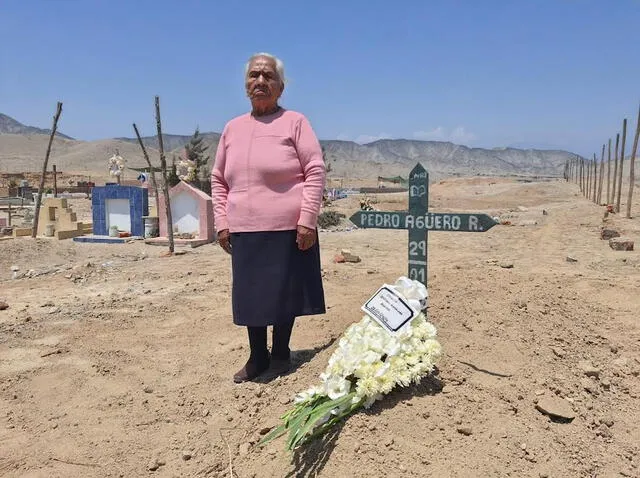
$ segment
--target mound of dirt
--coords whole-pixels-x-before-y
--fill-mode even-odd
[[[230,258],[215,243],[176,256],[160,257],[166,248],[136,242],[120,245],[81,244],[68,241],[23,238],[0,242],[0,300],[10,305],[0,315],[0,475],[8,477],[90,477],[157,476],[230,477],[230,467],[237,477],[357,477],[490,476],[535,477],[640,476],[640,348],[640,257],[637,251],[614,251],[600,237],[604,209],[581,197],[575,185],[559,181],[525,183],[504,179],[477,178],[433,184],[430,192],[433,211],[484,212],[508,221],[482,234],[439,232],[429,233],[429,317],[438,329],[445,355],[436,374],[418,385],[393,392],[369,410],[350,417],[331,434],[291,455],[284,452],[281,439],[259,449],[255,444],[288,408],[295,393],[315,383],[345,328],[361,318],[360,306],[380,285],[406,273],[407,231],[353,229],[320,233],[327,315],[298,318],[293,334],[295,372],[270,382],[235,385],[230,377],[247,359],[246,331],[232,324]],[[606,226],[640,241],[640,221],[609,215]],[[406,209],[406,195],[378,195],[375,206],[379,210]],[[358,198],[346,198],[331,206],[348,217],[358,209]],[[363,258],[359,263],[333,263],[333,256],[344,247]],[[91,210],[74,204],[84,215]]]

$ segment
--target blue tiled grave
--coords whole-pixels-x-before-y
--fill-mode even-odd
[[[133,236],[121,238],[117,237],[99,236],[87,235],[72,238],[74,242],[89,243],[94,243],[117,244],[121,244],[135,240],[143,240],[143,237],[137,237]]]
[[[144,236],[143,216],[148,216],[148,189],[135,186],[124,186],[113,183],[108,183],[104,186],[94,187],[92,191],[93,234],[97,236],[108,236],[109,232],[110,221],[116,223],[120,230],[129,230],[132,236]],[[128,219],[126,215],[126,205],[124,201],[128,201]]]

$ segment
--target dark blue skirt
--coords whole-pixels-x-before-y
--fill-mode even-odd
[[[247,326],[266,326],[290,321],[298,316],[322,314],[326,313],[320,261],[320,253],[318,241],[309,250],[300,251],[296,243],[296,230],[288,231],[253,232],[231,233],[230,238],[232,249],[232,298],[233,320],[236,325]]]

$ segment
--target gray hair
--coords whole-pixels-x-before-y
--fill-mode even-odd
[[[250,65],[256,58],[264,57],[273,60],[275,64],[277,73],[283,85],[286,81],[285,76],[284,64],[282,60],[275,56],[271,54],[265,52],[261,52],[255,54],[251,56],[245,65],[245,79],[248,73]]]

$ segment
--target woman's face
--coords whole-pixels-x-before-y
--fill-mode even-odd
[[[284,86],[277,72],[275,63],[272,59],[264,57],[257,57],[251,63],[248,70],[245,84],[247,95],[250,99],[253,105],[263,108],[268,108],[276,105],[279,98],[283,92]]]

